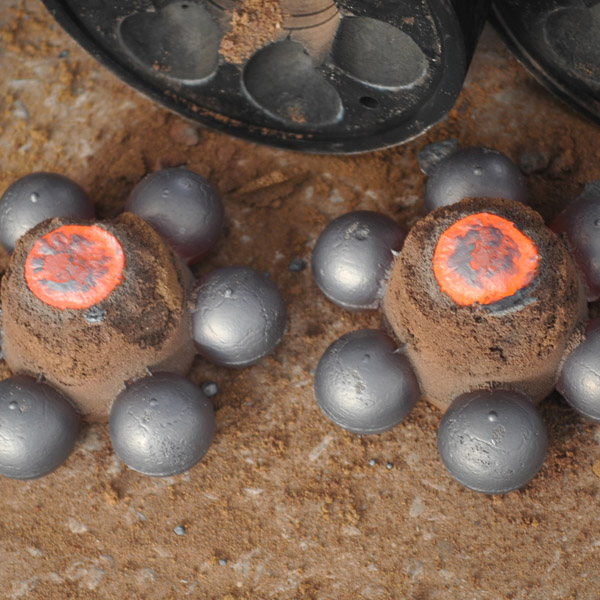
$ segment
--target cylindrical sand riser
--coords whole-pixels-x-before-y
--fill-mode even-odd
[[[190,333],[191,327],[188,307],[192,281],[191,272],[173,253],[158,234],[140,218],[130,213],[125,213],[112,222],[98,223],[97,228],[119,241],[124,259],[121,278],[117,273],[116,285],[102,300],[83,299],[84,307],[62,307],[52,298],[53,288],[49,288],[49,300],[39,291],[49,287],[43,280],[33,280],[38,263],[30,261],[32,271],[26,280],[28,259],[38,239],[72,222],[61,218],[45,221],[20,238],[3,279],[2,292],[4,348],[7,363],[13,372],[25,373],[37,377],[42,375],[47,382],[64,393],[88,421],[107,421],[112,403],[128,382],[148,374],[148,370],[163,370],[183,374],[189,370],[195,353]]]
[[[433,211],[413,227],[393,268],[384,299],[384,317],[418,373],[423,396],[444,411],[457,395],[480,389],[507,389],[523,392],[537,402],[553,391],[564,358],[581,340],[587,309],[585,293],[572,260],[561,240],[547,228],[537,213],[520,203],[486,198],[468,200]],[[453,224],[469,215],[479,213],[496,215],[509,221],[536,246],[539,255],[535,277],[514,293],[488,303],[481,301],[460,304],[443,291],[434,269],[434,254],[440,238]]]

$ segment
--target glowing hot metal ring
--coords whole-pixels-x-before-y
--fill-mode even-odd
[[[460,306],[467,306],[477,303],[487,305],[511,296],[531,283],[536,274],[539,261],[539,251],[535,243],[521,232],[511,221],[493,214],[483,212],[467,216],[454,223],[440,236],[433,256],[433,270],[441,290],[447,294]]]
[[[118,240],[109,232],[95,225],[64,225],[44,235],[37,240],[30,251],[25,264],[25,279],[30,290],[43,302],[60,309],[86,309],[106,298],[121,281],[125,261],[122,248]]]

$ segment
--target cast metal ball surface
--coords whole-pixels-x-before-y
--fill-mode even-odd
[[[76,411],[63,395],[51,387],[28,376],[17,375],[0,382],[0,475],[17,479],[31,479],[43,476],[53,471],[65,461],[73,449],[78,431],[79,417]]]
[[[600,423],[600,319],[595,319],[588,324],[585,340],[569,354],[562,368],[556,388],[574,410],[589,420]]]
[[[566,236],[567,243],[577,264],[581,270],[586,285],[588,301],[594,301],[600,298],[600,188],[595,195],[583,194],[577,198],[563,211],[557,217],[552,225],[552,229],[557,232],[562,233]]]
[[[328,418],[338,425],[354,433],[363,434],[381,433],[397,425],[410,413],[420,395],[418,382],[408,359],[398,351],[395,342],[382,331],[366,329],[352,332],[343,336],[330,345],[321,358],[316,370],[314,380],[315,393],[319,406]]]
[[[40,172],[25,176],[13,183],[4,193],[0,199],[0,242],[8,252],[12,252],[18,239],[31,228],[45,220],[55,217],[65,217],[85,220],[94,218],[95,213],[93,204],[83,189],[72,180],[59,174]]]
[[[235,266],[217,269],[200,280],[196,293],[195,307],[192,311],[192,335],[196,349],[199,354],[217,365],[243,367],[254,364],[273,351],[283,336],[286,325],[286,309],[281,293],[273,282],[263,274],[250,268],[241,266]]]
[[[224,220],[224,206],[216,191],[208,181],[196,173],[183,168],[170,168],[158,171],[146,177],[133,189],[126,204],[125,209],[138,215],[148,222],[173,248],[187,263],[194,263],[208,253],[216,244],[220,236]]]
[[[313,275],[318,286],[331,301],[346,309],[356,310],[377,308],[381,299],[383,286],[395,254],[401,250],[405,236],[404,232],[394,220],[383,214],[371,211],[356,211],[338,217],[327,226],[318,238],[312,257],[312,265]]]
[[[476,198],[480,197],[501,198],[527,203],[528,196],[524,179],[518,167],[505,155],[495,150],[482,147],[472,147],[459,150],[451,154],[439,163],[428,178],[425,187],[425,210],[428,212],[440,207],[454,204],[465,198]]]
[[[530,481],[540,469],[545,459],[547,448],[546,428],[536,408],[526,396],[518,392],[500,390],[496,391],[479,390],[461,395],[455,399],[443,417],[438,432],[438,449],[441,459],[452,476],[462,484],[476,491],[492,494],[505,493],[521,487]]]
[[[133,469],[147,475],[164,477],[174,475],[190,469],[203,457],[212,442],[216,427],[214,411],[211,403],[197,386],[183,376],[170,373],[157,373],[152,376],[137,380],[123,391],[114,402],[110,416],[110,433],[113,447],[120,459]]]

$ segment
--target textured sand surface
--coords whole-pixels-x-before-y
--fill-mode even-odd
[[[328,303],[314,284],[309,268],[300,272],[287,270],[293,258],[309,259],[318,233],[333,218],[352,209],[382,210],[408,227],[423,215],[423,177],[415,156],[427,143],[457,136],[461,145],[483,144],[496,147],[518,162],[523,156],[538,169],[526,177],[533,205],[547,221],[589,181],[600,178],[600,131],[547,94],[506,51],[491,28],[486,29],[465,88],[453,113],[426,135],[405,146],[359,156],[341,157],[304,156],[241,142],[188,123],[144,99],[94,62],[56,25],[38,2],[10,2],[17,10],[0,10],[0,190],[32,170],[54,170],[72,177],[89,191],[102,218],[117,216],[133,186],[149,171],[182,164],[204,175],[220,191],[226,206],[226,232],[214,254],[193,268],[196,276],[221,265],[244,264],[267,272],[284,294],[290,314],[287,336],[272,357],[244,371],[218,368],[196,358],[191,376],[196,382],[217,381],[217,438],[203,461],[188,473],[168,479],[151,479],[126,469],[113,453],[106,425],[84,426],[76,449],[64,466],[46,478],[28,482],[0,479],[0,597],[46,599],[145,598],[368,600],[409,599],[594,599],[600,591],[600,526],[600,428],[580,420],[556,394],[541,404],[551,440],[548,457],[538,476],[523,490],[495,498],[464,489],[448,475],[437,456],[435,435],[442,413],[423,401],[398,428],[379,436],[360,437],[343,432],[323,418],[312,395],[312,372],[322,352],[335,338],[354,329],[379,326],[379,313],[351,314]],[[10,374],[2,361],[0,376]]]

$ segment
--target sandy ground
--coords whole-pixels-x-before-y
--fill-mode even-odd
[[[358,156],[317,157],[252,145],[190,124],[143,98],[90,59],[55,23],[37,1],[10,2],[0,15],[0,191],[20,176],[36,170],[53,170],[72,177],[90,192],[103,219],[117,215],[135,182],[160,167],[184,165],[206,176],[222,194],[227,210],[226,232],[214,255],[194,268],[196,276],[223,265],[245,264],[267,272],[281,288],[289,309],[288,335],[273,356],[245,370],[219,369],[197,358],[190,376],[195,382],[217,381],[217,437],[203,462],[183,475],[156,480],[127,469],[112,452],[107,425],[83,426],[77,447],[64,466],[45,478],[27,482],[0,479],[0,596],[4,598],[52,598],[351,599],[591,599],[600,597],[600,529],[598,522],[600,475],[600,428],[578,418],[556,394],[541,404],[551,440],[548,457],[539,475],[523,490],[493,497],[468,491],[450,477],[436,455],[436,430],[442,414],[422,401],[404,424],[380,436],[361,437],[345,433],[323,418],[312,395],[312,372],[324,348],[345,332],[380,325],[379,313],[350,314],[326,301],[312,280],[310,267],[298,273],[287,269],[293,257],[309,260],[317,235],[329,220],[352,209],[382,210],[409,228],[423,213],[423,181],[415,155],[429,142],[456,136],[461,145],[481,144],[496,147],[518,162],[525,152],[539,152],[540,169],[526,178],[534,206],[548,220],[583,189],[585,182],[600,178],[600,129],[580,118],[544,91],[507,52],[493,31],[487,27],[459,102],[447,119],[424,136],[402,147]]]

